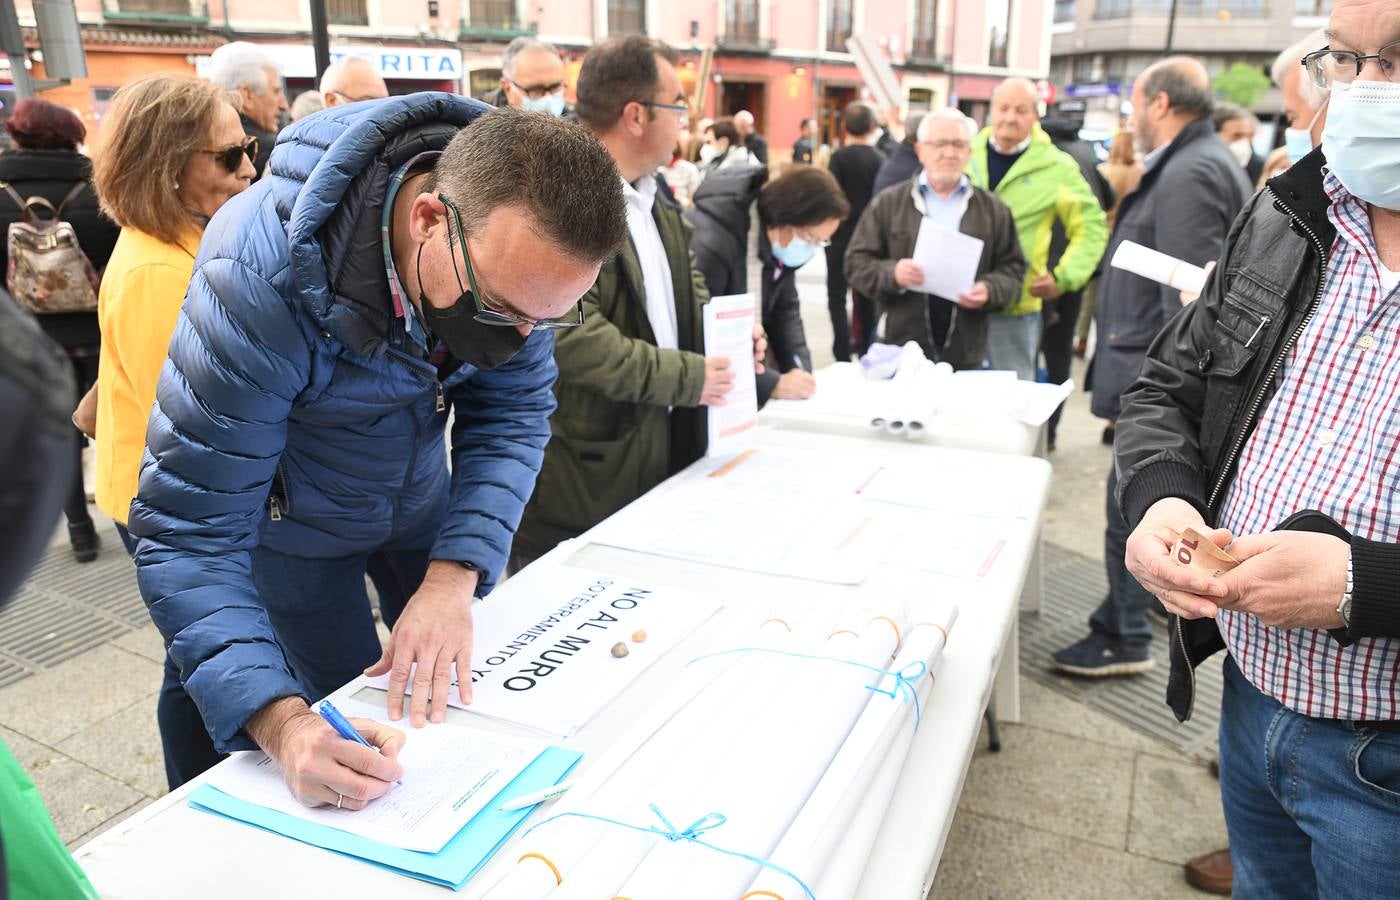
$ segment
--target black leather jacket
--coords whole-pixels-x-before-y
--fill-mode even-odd
[[[1152,343],[1139,378],[1123,395],[1115,446],[1119,480],[1119,502],[1129,525],[1136,526],[1153,502],[1177,496],[1193,504],[1208,522],[1215,522],[1243,448],[1278,385],[1286,357],[1317,308],[1326,283],[1328,261],[1336,234],[1326,215],[1329,204],[1321,173],[1324,157],[1319,149],[1273,180],[1252,199],[1231,229],[1224,253],[1201,298],[1174,317]],[[1400,637],[1400,546],[1355,538],[1322,513],[1300,511],[1275,527],[1328,531],[1352,544],[1354,587],[1350,630],[1331,633],[1343,644],[1362,637]],[[1194,699],[1194,668],[1224,645],[1213,619],[1183,620],[1171,618],[1171,667],[1167,700],[1179,720],[1189,719]]]

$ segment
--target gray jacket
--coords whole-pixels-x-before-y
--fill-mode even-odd
[[[1120,243],[1127,239],[1199,266],[1220,258],[1230,226],[1253,193],[1241,167],[1216,135],[1208,117],[1187,125],[1144,175],[1138,188],[1122,200],[1109,244],[1098,295],[1097,322],[1098,345],[1091,374],[1092,412],[1102,418],[1117,419],[1120,409],[1120,397],[1138,376],[1149,345],[1166,324],[1183,309],[1178,291],[1108,265]]]

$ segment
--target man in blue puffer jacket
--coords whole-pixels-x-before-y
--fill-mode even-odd
[[[208,225],[158,389],[138,492],[130,516],[140,588],[169,651],[159,716],[172,786],[192,777],[226,752],[259,746],[273,757],[302,803],[360,808],[398,778],[398,731],[366,721],[356,723],[383,755],[339,738],[307,705],[365,671],[391,674],[390,717],[403,715],[405,685],[412,679],[411,720],[419,726],[443,716],[451,666],[470,671],[472,595],[489,590],[501,571],[541,462],[554,403],[553,329],[581,322],[580,298],[627,236],[620,178],[608,154],[587,132],[551,116],[490,108],[454,95],[426,93],[326,110],[283,131],[269,164],[269,176],[224,206]],[[382,654],[363,581],[373,579],[391,639]],[[443,432],[450,406],[454,414],[450,475]]]

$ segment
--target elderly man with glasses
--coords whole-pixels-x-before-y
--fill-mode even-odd
[[[473,594],[488,592],[504,569],[513,534],[540,466],[554,404],[554,335],[584,322],[579,300],[626,239],[625,211],[616,166],[590,133],[555,118],[501,109],[442,92],[336,107],[291,126],[270,163],[272,175],[222,208],[207,226],[151,416],[146,460],[129,518],[141,591],[202,720],[165,742],[186,779],[223,752],[259,747],[271,756],[302,803],[357,809],[386,792],[401,773],[394,757],[403,735],[386,726],[361,721],[360,730],[383,755],[338,736],[308,705],[362,674],[389,674],[388,718],[401,719],[410,683],[412,725],[443,720],[451,673],[471,670]],[[392,632],[382,649],[366,590],[366,575],[375,583],[380,616]]]
[[[343,104],[384,99],[390,95],[385,81],[372,64],[366,58],[350,56],[337,60],[326,69],[321,78],[319,88],[324,108],[333,108]]]
[[[875,339],[888,343],[917,342],[931,360],[945,360],[957,368],[979,368],[985,355],[988,313],[1006,308],[1019,297],[1026,267],[1013,216],[1007,205],[990,192],[974,186],[965,174],[976,129],[973,121],[955,109],[940,109],[924,117],[918,126],[916,150],[922,169],[913,177],[880,193],[861,217],[845,255],[846,274],[854,289],[874,299],[883,323]],[[917,237],[925,222],[929,228],[958,232],[983,241],[973,286],[955,296],[938,296],[917,290],[931,274],[912,258]]]
[[[510,41],[502,55],[500,87],[485,98],[486,102],[502,107],[508,106],[529,111],[541,111],[555,116],[574,117],[572,108],[565,100],[565,71],[563,61],[557,48],[552,44],[527,36],[521,36]]]
[[[514,569],[593,526],[704,454],[707,438],[704,406],[723,404],[734,383],[734,368],[754,361],[704,356],[701,309],[710,297],[689,248],[690,229],[674,204],[657,191],[656,168],[670,159],[689,111],[670,47],[641,35],[608,38],[589,51],[579,73],[577,112],[583,128],[596,135],[617,164],[626,205],[628,239],[621,253],[602,267],[596,282],[584,297],[585,325],[559,335],[555,356],[560,371],[556,391],[559,402],[537,489],[527,508],[514,546]],[[756,355],[761,356],[765,345],[757,340]]]
[[[1227,651],[1220,715],[1220,784],[1233,861],[1234,898],[1390,897],[1400,882],[1400,513],[1397,508],[1396,395],[1400,388],[1400,28],[1400,5],[1372,0],[1335,0],[1325,44],[1294,61],[1317,89],[1331,92],[1321,144],[1255,194],[1233,225],[1204,292],[1157,335],[1123,400],[1117,433],[1118,506],[1133,530],[1125,545],[1128,569],[1170,612],[1171,671],[1166,698],[1181,720],[1191,717],[1197,692],[1193,670],[1222,648]],[[1239,564],[1215,579],[1172,561],[1176,534],[1189,526],[1225,549]]]

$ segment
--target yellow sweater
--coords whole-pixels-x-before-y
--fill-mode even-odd
[[[134,228],[123,228],[103,275],[98,310],[101,338],[98,387],[95,500],[98,508],[125,526],[131,502],[136,493],[149,416],[155,400],[158,380],[189,284],[201,234],[192,230],[173,245]]]

